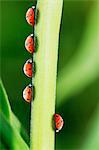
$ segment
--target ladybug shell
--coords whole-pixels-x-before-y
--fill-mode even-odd
[[[58,132],[62,129],[64,122],[62,118],[59,114],[54,114],[55,127],[56,131],[57,132]]]
[[[25,100],[26,101],[30,103],[32,99],[32,85],[30,83],[23,91],[23,97]]]
[[[31,78],[32,76],[32,59],[28,59],[24,65],[24,68],[23,69],[24,73],[26,76]]]
[[[27,37],[25,41],[25,47],[28,52],[33,53],[34,51],[34,44],[33,35],[31,35]]]
[[[33,8],[29,8],[27,12],[26,13],[26,19],[29,25],[30,24],[32,26],[34,26],[35,20],[35,16],[34,9]]]

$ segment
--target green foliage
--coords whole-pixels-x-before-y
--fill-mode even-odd
[[[98,106],[96,108],[96,110],[95,110],[89,123],[87,126],[87,128],[89,128],[87,132],[86,133],[85,139],[82,147],[82,150],[91,150],[96,149],[94,150],[99,150],[99,103]]]
[[[88,85],[94,81],[99,75],[99,68],[98,70],[99,64],[99,26],[99,3],[98,1],[94,4],[94,8],[93,9],[90,13],[89,20],[88,20],[82,40],[78,48],[78,52],[74,56],[70,62],[64,68],[60,73],[58,82],[57,89],[58,104],[59,106],[64,102],[61,100],[67,100],[65,99],[69,97],[67,96],[73,95],[73,94],[78,92],[83,89]],[[62,87],[66,87],[61,91],[60,89],[62,89]]]
[[[58,70],[57,93],[57,99],[56,112],[60,113],[63,117],[65,123],[63,128],[60,133],[56,135],[56,150],[64,149],[66,150],[89,149],[93,148],[95,150],[99,149],[99,145],[97,140],[99,139],[99,130],[98,128],[99,124],[98,120],[99,114],[97,105],[99,104],[99,58],[98,60],[99,54],[98,50],[99,48],[99,44],[95,44],[99,34],[99,19],[97,18],[99,15],[98,0],[80,0],[64,0],[63,12],[61,28],[60,37],[59,49]],[[30,106],[22,100],[22,89],[31,81],[25,77],[22,72],[22,66],[25,61],[31,56],[26,51],[24,47],[24,43],[25,39],[32,31],[30,26],[26,23],[25,18],[25,13],[27,9],[33,5],[33,0],[28,0],[20,1],[16,0],[14,1],[1,1],[1,10],[2,14],[0,26],[2,28],[0,36],[1,42],[1,51],[2,49],[1,58],[1,75],[4,86],[7,92],[11,107],[9,107],[8,102],[6,104],[6,100],[1,102],[0,110],[2,113],[1,118],[3,122],[7,129],[12,129],[9,131],[13,132],[14,130],[12,126],[17,126],[17,134],[15,130],[15,135],[20,135],[20,126],[24,126],[29,135]],[[0,144],[0,148],[6,149],[6,145],[7,141],[2,140]],[[22,125],[16,121],[16,117],[12,115],[12,109],[15,115],[16,114]],[[0,93],[0,101],[1,97],[8,97],[6,96],[2,96],[2,93]],[[46,21],[49,21],[48,17]],[[5,133],[3,133],[7,139]],[[41,27],[42,30],[43,23]],[[9,141],[12,142],[10,138]]]
[[[4,88],[1,79],[0,82],[0,120],[1,118],[0,123],[0,136],[2,140],[3,138],[3,142],[5,142],[8,147],[11,148],[16,149],[20,147],[21,145],[23,149],[28,149],[27,145],[25,144],[24,140],[28,143],[29,143],[29,139],[27,134],[25,130],[23,128],[21,124],[17,118],[13,113],[11,110],[10,105],[8,99],[8,97]],[[8,144],[11,143],[10,145]],[[23,136],[23,140],[22,138]],[[7,140],[7,144],[6,142]],[[17,144],[18,146],[16,146]],[[19,142],[19,145],[18,144]]]
[[[11,125],[10,124],[6,119],[4,115],[1,113],[0,114],[0,136],[2,140],[3,141],[4,141],[6,145],[6,150],[7,148],[10,149],[17,150],[21,148],[21,149],[25,150],[29,150],[29,149],[27,145],[21,137],[17,130],[18,129],[16,129]]]
[[[0,112],[3,112],[8,120],[10,120],[10,115],[11,111],[10,106],[7,95],[4,88],[1,80],[0,81]]]

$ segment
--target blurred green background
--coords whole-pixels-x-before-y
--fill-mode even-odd
[[[90,44],[89,40],[88,41],[90,46],[91,44],[94,39],[94,31],[99,30],[99,25],[97,20],[99,16],[99,11],[95,12],[97,4],[95,0],[69,0],[71,1],[64,0],[63,12],[61,25],[60,36],[58,62],[58,68],[57,91],[57,95],[56,112],[61,114],[63,116],[65,124],[61,132],[56,135],[56,149],[59,150],[65,149],[63,150],[79,149],[85,146],[86,147],[88,146],[90,150],[90,146],[91,136],[93,140],[94,150],[99,150],[99,144],[97,144],[97,137],[99,140],[99,126],[97,129],[97,117],[99,120],[99,113],[98,109],[99,99],[99,46],[95,44],[96,47],[92,46],[92,52],[89,45],[88,52],[85,45],[85,50],[82,54],[84,47],[84,42],[86,46],[88,36],[88,39],[93,35],[93,39]],[[25,102],[22,97],[22,91],[26,85],[27,85],[32,81],[24,75],[22,69],[24,62],[29,58],[31,58],[31,54],[26,51],[24,46],[24,42],[26,38],[32,31],[31,27],[27,23],[25,19],[25,14],[28,8],[34,4],[33,0],[1,0],[1,11],[0,15],[1,21],[0,25],[1,33],[0,32],[1,47],[0,45],[1,53],[0,59],[1,65],[1,77],[9,98],[12,110],[19,119],[25,128],[29,135],[30,105]],[[77,71],[77,77],[72,78],[68,72],[76,74],[75,68],[81,69],[78,75]],[[79,64],[81,59],[81,63],[88,67],[84,73],[83,69]],[[64,84],[66,83],[61,81],[63,80],[64,82],[66,77],[68,79],[68,84]],[[92,16],[93,10],[96,17],[96,19]],[[98,40],[99,42],[99,35],[96,35]],[[86,31],[90,28],[92,29],[88,32]],[[86,58],[89,60],[86,64]],[[97,69],[88,69],[92,67]],[[83,77],[80,81],[81,74]],[[69,92],[65,92],[67,90],[70,89]],[[96,21],[96,23],[92,24],[93,22]],[[94,142],[94,137],[96,138]],[[74,69],[74,71],[70,70]],[[98,135],[96,136],[96,132]],[[70,85],[69,83],[70,79]]]

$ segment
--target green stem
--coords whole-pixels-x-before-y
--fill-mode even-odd
[[[63,0],[38,0],[37,5],[37,10],[39,10],[38,22],[35,28],[35,32],[38,39],[39,46],[35,56],[36,71],[34,83],[35,89],[35,97],[32,103],[31,120],[31,150],[53,150],[54,148],[54,131],[52,127],[52,119],[53,115],[55,112],[55,105],[56,85],[56,80],[57,66],[58,46],[59,33],[61,17]]]

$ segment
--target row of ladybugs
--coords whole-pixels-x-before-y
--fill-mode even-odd
[[[29,35],[26,39],[25,43],[25,47],[28,52],[32,54],[35,52],[35,45],[33,35],[32,33],[31,35]],[[34,6],[31,8],[29,8],[26,14],[26,19],[29,25],[30,24],[33,28],[35,24],[35,8]],[[28,59],[24,65],[24,66],[23,70],[25,75],[28,77],[32,78],[32,75],[33,71],[32,69],[33,65],[32,67],[33,62],[32,59]],[[54,124],[56,131],[57,132],[58,132],[62,129],[64,122],[62,118],[59,114],[54,114]],[[26,100],[24,101],[31,102],[32,98],[32,84],[30,84],[24,89],[23,94],[23,98]]]
[[[33,54],[35,49],[34,40],[33,34],[32,34],[28,36],[25,41],[25,47],[28,52],[32,54]],[[31,9],[30,7],[26,13],[26,19],[28,23],[29,24],[33,27],[34,27],[35,21],[35,8],[34,5]],[[30,59],[27,60],[24,65],[23,69],[24,73],[27,77],[32,78],[32,74],[33,70],[32,71],[33,65],[32,67],[33,62],[31,57]],[[32,99],[32,84],[30,84],[24,89],[23,93],[23,97],[25,100],[26,101],[30,103]]]

